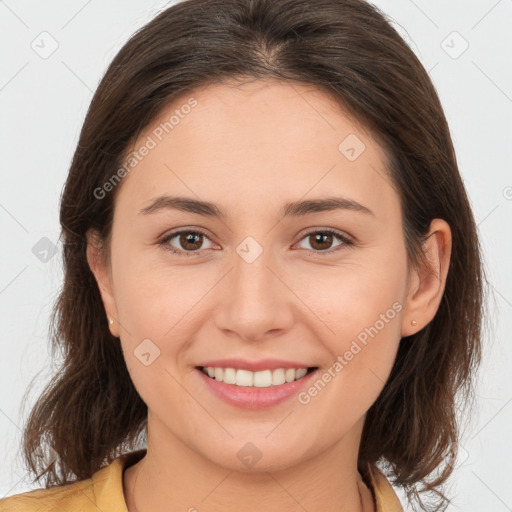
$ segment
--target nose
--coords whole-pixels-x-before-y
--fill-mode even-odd
[[[245,256],[242,248],[239,253],[235,253],[233,259],[233,267],[223,281],[223,289],[215,310],[215,320],[217,327],[225,332],[229,332],[246,341],[255,341],[263,339],[271,335],[275,336],[290,329],[294,323],[294,295],[286,285],[286,279],[272,255],[271,251],[264,248],[262,253],[253,261]]]

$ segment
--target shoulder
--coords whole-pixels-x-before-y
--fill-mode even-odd
[[[123,454],[106,466],[94,473],[91,478],[71,483],[61,486],[38,489],[6,497],[0,500],[0,512],[95,512],[102,510],[112,512],[127,512],[123,490],[123,470],[144,455],[145,449]]]
[[[92,505],[90,499],[94,498],[92,478],[60,486],[44,489],[38,489],[19,494],[16,494],[0,500],[0,512],[50,512],[58,510],[79,510],[88,511]]]

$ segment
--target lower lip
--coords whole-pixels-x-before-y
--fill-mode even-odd
[[[260,387],[239,386],[232,384],[227,384],[209,377],[200,369],[196,369],[202,379],[211,391],[217,396],[229,404],[242,408],[255,410],[264,409],[278,404],[285,401],[298,393],[304,387],[305,387],[316,374],[318,369],[313,370],[300,379],[280,385],[258,388]]]

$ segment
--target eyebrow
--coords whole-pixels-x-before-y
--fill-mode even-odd
[[[338,197],[327,197],[327,198],[290,202],[285,204],[281,210],[281,218],[288,217],[295,217],[304,216],[310,214],[341,209],[359,212],[374,216],[374,213],[367,207],[351,199]],[[225,210],[211,202],[184,197],[163,195],[157,197],[147,206],[140,210],[140,214],[146,215],[169,209],[175,209],[210,217],[225,218],[229,217]]]

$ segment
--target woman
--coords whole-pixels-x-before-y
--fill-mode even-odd
[[[2,510],[116,510],[134,512],[154,510],[235,510],[260,507],[266,510],[383,511],[403,510],[390,481],[426,510],[427,504],[418,490],[438,494],[437,509],[447,506],[441,487],[451,473],[456,454],[455,398],[468,396],[479,359],[483,279],[476,228],[458,169],[447,123],[433,84],[415,56],[377,9],[360,0],[187,0],[167,9],[131,38],[116,56],[96,91],[82,130],[61,201],[65,280],[55,311],[55,343],[64,347],[65,365],[37,402],[24,431],[26,463],[47,488],[2,499]]]

